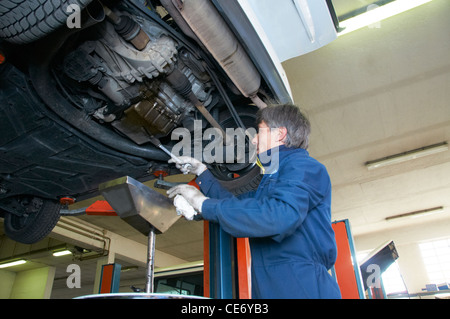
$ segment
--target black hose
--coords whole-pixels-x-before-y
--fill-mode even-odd
[[[137,145],[130,141],[123,138],[117,134],[97,123],[89,118],[86,118],[86,114],[69,103],[56,89],[57,85],[53,81],[48,70],[48,65],[44,64],[30,65],[30,77],[37,92],[41,98],[51,110],[68,123],[91,138],[115,150],[132,155],[148,159],[166,161],[168,156],[165,153],[153,146],[142,147]]]

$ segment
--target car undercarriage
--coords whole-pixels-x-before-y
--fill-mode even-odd
[[[163,170],[169,174],[179,174],[178,170],[166,161],[170,158],[151,142],[154,137],[170,150],[177,142],[172,133],[179,128],[193,136],[191,143],[204,148],[210,141],[201,136],[200,141],[194,134],[199,122],[201,132],[211,127],[224,134],[227,128],[254,128],[256,111],[270,102],[291,102],[280,81],[263,61],[270,61],[263,51],[255,55],[261,44],[255,37],[244,44],[242,37],[252,31],[244,26],[231,26],[221,10],[223,1],[138,1],[75,1],[62,1],[56,6],[50,1],[6,1],[2,6],[0,51],[6,60],[0,66],[0,213],[5,219],[5,233],[13,239],[25,243],[34,243],[49,233],[59,218],[60,199],[70,197],[80,201],[98,194],[98,184],[127,175],[142,181],[155,178],[154,172]],[[259,169],[246,153],[246,161],[233,160],[208,162],[208,167],[225,186],[238,194],[258,185]],[[71,16],[68,4],[80,7],[80,16]],[[68,18],[79,19],[79,25],[69,29]],[[248,136],[243,143],[248,151],[250,142]]]

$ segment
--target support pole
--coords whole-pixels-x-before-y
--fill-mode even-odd
[[[154,265],[155,245],[155,241],[156,237],[155,232],[155,230],[152,225],[148,237],[148,244],[147,265],[147,274],[146,289],[146,293],[153,293],[154,291]]]

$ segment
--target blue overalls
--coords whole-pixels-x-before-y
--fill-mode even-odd
[[[264,175],[257,190],[236,197],[222,187],[208,170],[198,177],[197,181],[203,193],[209,197],[202,205],[202,215],[205,220],[219,223],[222,229],[234,237],[249,237],[252,265],[252,298],[341,298],[338,285],[328,272],[336,260],[337,250],[333,231],[331,225],[331,183],[326,169],[321,163],[310,157],[307,151],[303,149],[288,148],[283,145],[278,148],[279,164]]]

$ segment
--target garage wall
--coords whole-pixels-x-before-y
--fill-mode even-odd
[[[55,267],[43,267],[36,269],[28,270],[16,273],[7,271],[0,270],[0,299],[49,299],[50,297],[52,287],[55,273]]]
[[[3,270],[0,270],[0,284],[1,282],[0,289],[0,299],[7,299],[10,297],[16,275],[14,272],[7,271]]]

